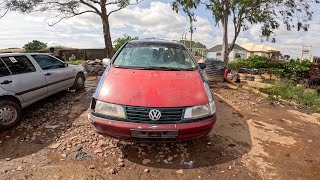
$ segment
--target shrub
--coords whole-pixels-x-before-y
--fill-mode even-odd
[[[283,73],[280,75],[284,78],[285,78],[298,82],[302,80],[307,77],[307,75],[310,70],[313,63],[312,63],[308,61],[298,60],[300,59],[295,60],[291,59],[291,60],[283,64],[281,68],[283,69]]]
[[[320,64],[316,64],[318,65],[314,65],[310,68],[312,69],[308,72],[307,78],[308,78],[307,82],[308,87],[314,87],[318,89],[320,89]]]

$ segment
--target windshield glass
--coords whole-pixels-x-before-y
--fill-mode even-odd
[[[127,68],[150,69],[173,70],[194,70],[196,67],[196,65],[184,47],[178,44],[168,43],[155,43],[145,42],[143,43],[128,43],[121,51],[117,57],[114,62],[114,66],[119,67]]]

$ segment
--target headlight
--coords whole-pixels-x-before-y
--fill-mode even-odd
[[[184,119],[194,119],[203,117],[211,115],[215,113],[215,109],[216,110],[214,101],[213,101],[209,103],[204,105],[194,106],[195,107],[190,107],[185,110]]]
[[[113,104],[100,101],[97,101],[96,104],[95,108],[95,112],[98,114],[120,118],[125,118],[125,113],[124,108],[120,105]]]

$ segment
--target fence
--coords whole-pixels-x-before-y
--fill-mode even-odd
[[[90,60],[101,59],[106,58],[106,53],[105,49],[57,49],[52,53],[56,56],[59,56],[67,60],[73,55],[77,58],[75,59],[86,60]]]

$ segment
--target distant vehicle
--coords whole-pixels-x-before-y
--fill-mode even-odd
[[[206,67],[206,63],[196,63],[192,56],[182,44],[175,42],[160,40],[133,40],[126,43],[115,55],[112,60],[104,58],[103,63],[108,65],[100,81],[92,100],[91,109],[88,116],[88,120],[92,123],[96,131],[103,134],[124,139],[133,140],[162,140],[166,141],[187,140],[207,135],[212,129],[216,121],[216,108],[214,100],[208,84],[203,75],[201,70]]]
[[[0,129],[7,129],[16,125],[21,120],[21,109],[31,104],[60,91],[70,88],[79,89],[84,88],[85,79],[87,74],[82,66],[69,65],[53,56],[47,54],[35,53],[18,53],[16,54],[0,54]]]

